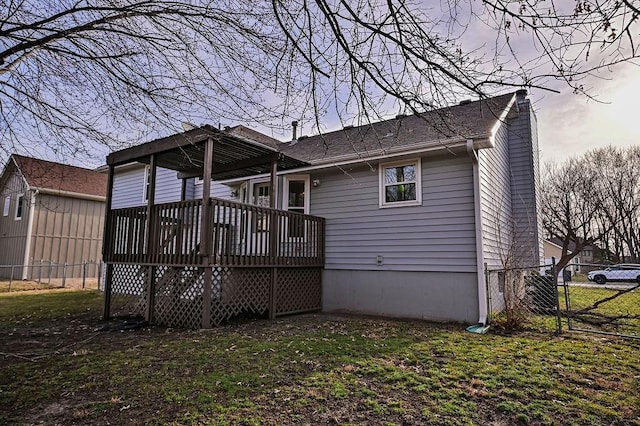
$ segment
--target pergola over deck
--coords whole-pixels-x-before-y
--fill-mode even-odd
[[[107,265],[104,316],[109,317],[117,306],[116,299],[124,300],[126,314],[143,314],[148,321],[174,326],[209,327],[238,315],[267,313],[271,316],[320,309],[320,276],[324,261],[324,219],[276,209],[277,171],[300,167],[307,164],[282,154],[277,148],[207,126],[199,128],[112,153],[107,158],[109,172],[103,258]],[[270,208],[229,201],[210,197],[212,180],[238,178],[270,172]],[[147,206],[112,209],[114,172],[117,166],[136,162],[147,164],[149,168]],[[181,202],[155,204],[157,167],[176,170],[176,179],[182,179]],[[197,200],[185,200],[187,178],[202,177],[203,196]]]

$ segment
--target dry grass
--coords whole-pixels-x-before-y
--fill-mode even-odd
[[[637,356],[640,342],[569,334],[560,337],[547,334],[477,335],[465,332],[462,326],[331,315],[299,315],[272,321],[255,321],[203,331],[174,330],[156,327],[123,332],[98,332],[101,298],[98,292],[65,291],[44,294],[0,295],[0,339],[3,343],[0,374],[0,424],[232,424],[255,425],[308,424],[371,424],[618,425],[640,425],[640,369]]]

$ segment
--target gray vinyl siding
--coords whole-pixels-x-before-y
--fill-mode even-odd
[[[7,166],[6,171],[8,175],[3,186],[0,191],[0,265],[22,265],[24,261],[26,239],[29,215],[30,194],[26,190],[26,186],[23,179],[17,172],[15,167],[11,164]],[[22,193],[24,196],[22,218],[19,220],[15,220],[15,215],[18,197]],[[3,215],[4,204],[6,195],[10,197],[10,205],[8,216]],[[9,277],[11,272],[9,268],[0,268],[0,276]],[[15,271],[14,279],[19,276],[23,271]]]
[[[518,255],[526,265],[540,265],[541,239],[541,221],[539,217],[539,196],[538,191],[539,173],[536,119],[528,100],[519,100],[519,115],[511,121],[509,128],[510,160],[512,173],[511,188],[513,202],[514,236],[519,251]]]
[[[483,243],[482,245],[484,261],[491,267],[500,267],[507,266],[509,253],[512,249],[513,239],[511,176],[509,152],[509,132],[507,124],[502,124],[496,133],[495,142],[495,147],[478,151],[479,161],[480,187]]]
[[[38,194],[35,202],[30,259],[31,264],[37,264],[41,259],[47,264],[59,265],[70,264],[76,265],[85,262],[95,262],[101,259],[102,238],[105,202],[66,197]],[[51,278],[62,278],[63,268],[57,266],[51,269]],[[76,267],[74,271],[80,272],[80,268]]]
[[[422,159],[422,206],[379,208],[379,182],[378,171],[364,165],[344,169],[313,173],[310,179],[320,179],[320,185],[311,189],[310,213],[326,218],[326,269],[376,270],[383,271],[428,271],[473,272],[477,270],[475,245],[475,233],[472,164],[468,158],[461,157],[453,159]],[[377,266],[376,260],[378,255],[383,256],[383,266]]]
[[[211,187],[210,196],[216,198],[228,200],[238,201],[238,197],[231,197],[231,191],[238,188],[235,186],[231,186],[215,181],[211,181]],[[196,184],[194,179],[194,199],[202,199],[202,191],[203,185],[200,183]]]
[[[114,175],[112,209],[145,205],[144,197],[145,169],[144,164],[131,168],[116,169]],[[157,168],[155,199],[156,204],[180,201],[181,197],[181,180],[177,178],[177,171],[161,168]]]

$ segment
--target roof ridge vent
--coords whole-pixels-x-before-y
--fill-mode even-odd
[[[466,99],[461,101],[460,100],[459,105],[466,105],[472,103],[472,100],[470,99]]]

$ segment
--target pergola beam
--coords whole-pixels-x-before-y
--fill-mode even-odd
[[[244,159],[224,164],[215,164],[212,171],[212,175],[233,171],[268,165],[279,161],[283,158],[283,154],[278,152],[274,152],[269,154]],[[177,177],[180,179],[185,179],[197,177],[203,177],[204,173],[204,168],[200,169],[194,169],[177,173]]]
[[[158,154],[178,148],[186,146],[198,144],[206,141],[215,134],[220,135],[220,131],[214,128],[209,126],[159,139],[129,148],[111,153],[107,157],[107,165],[118,165],[128,163],[132,161],[137,161],[142,158],[150,156],[152,154]]]

